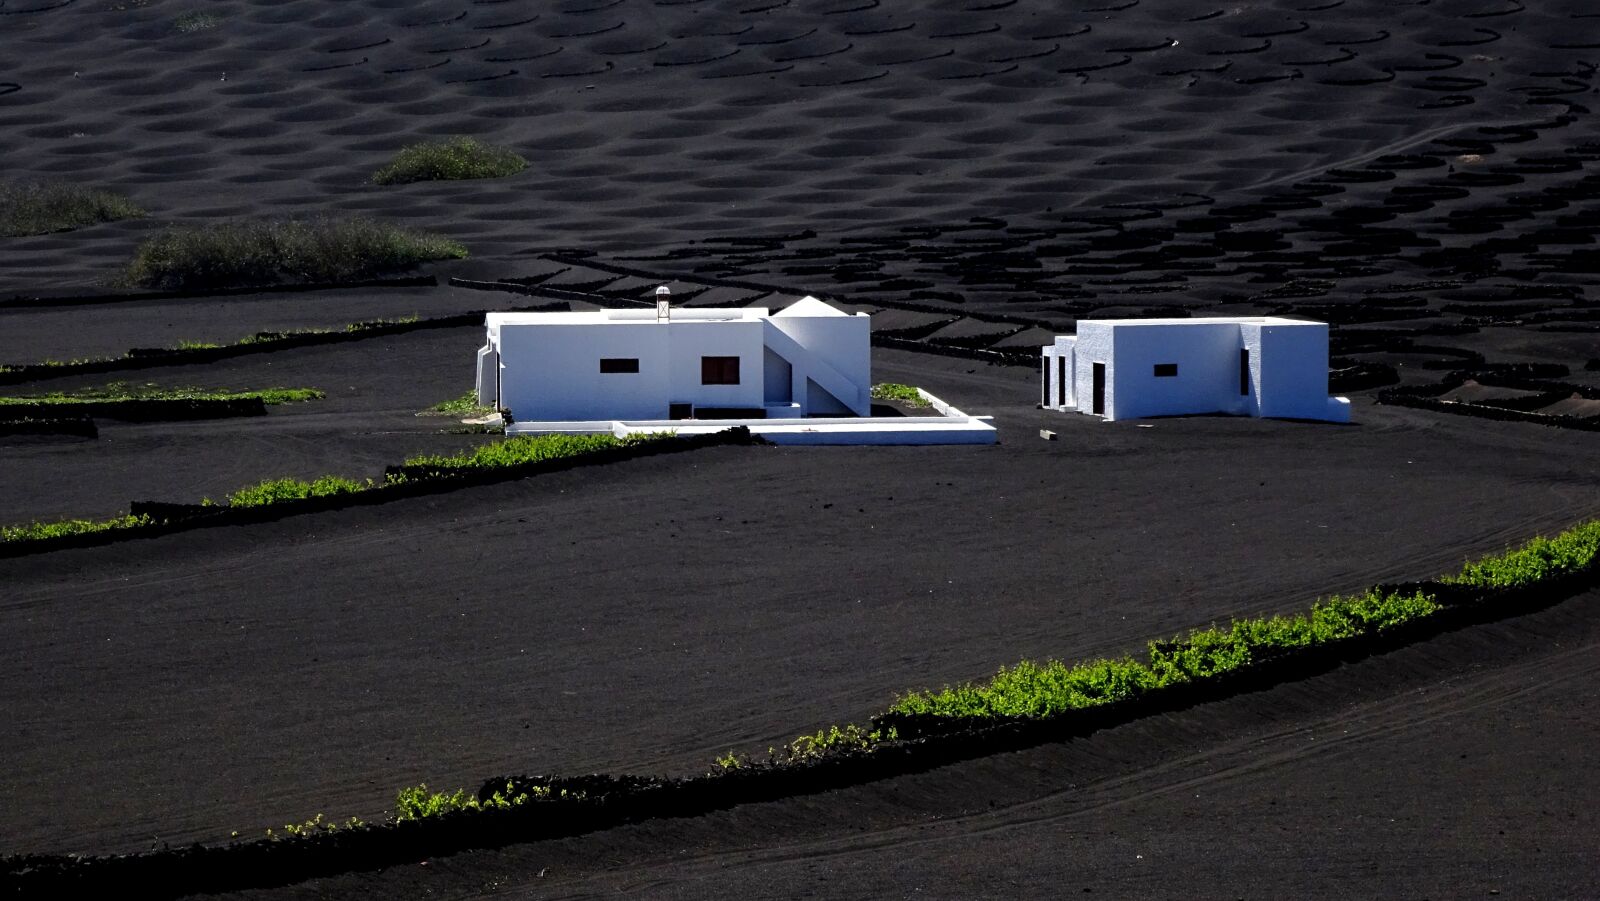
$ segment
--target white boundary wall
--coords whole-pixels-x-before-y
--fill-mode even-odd
[[[516,422],[506,427],[507,435],[538,434],[612,434],[618,436],[669,431],[682,435],[705,434],[743,426],[772,443],[787,445],[990,445],[998,442],[998,434],[989,416],[970,416],[919,388],[919,393],[944,415],[904,417],[859,417],[735,420],[616,420]]]

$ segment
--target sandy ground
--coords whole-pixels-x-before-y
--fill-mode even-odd
[[[634,298],[664,280],[691,303],[772,304],[808,291],[876,312],[875,329],[986,348],[1028,349],[1087,315],[1289,313],[1329,319],[1338,360],[1391,365],[1404,385],[1432,384],[1463,361],[1564,364],[1574,385],[1600,389],[1593,235],[1600,216],[1600,131],[1593,114],[1599,19],[1586,3],[1498,0],[1061,3],[1036,0],[899,6],[866,0],[285,3],[210,2],[213,27],[180,31],[180,2],[5,2],[0,4],[0,173],[68,179],[123,191],[151,212],[146,219],[0,242],[0,297],[44,297],[42,305],[0,304],[0,364],[90,356],[281,329],[515,306],[534,299],[446,287],[51,305],[48,298],[95,292],[154,230],[239,217],[367,214],[459,237],[473,258],[428,271]],[[0,704],[11,724],[0,784],[0,850],[110,851],[251,832],[313,815],[378,817],[402,784],[467,785],[504,770],[693,772],[730,748],[757,750],[819,725],[871,715],[902,690],[981,676],[1020,657],[1100,655],[1234,615],[1303,608],[1319,595],[1446,571],[1466,557],[1593,516],[1600,496],[1592,434],[1378,406],[1358,391],[1352,427],[1203,418],[1112,424],[1036,411],[1032,370],[879,348],[875,377],[922,385],[971,412],[996,414],[1003,444],[992,449],[716,449],[371,507],[0,561]],[[1377,661],[1064,746],[1007,755],[860,790],[310,885],[289,895],[642,894],[663,897],[1095,895],[1138,896],[1592,896],[1594,679],[1592,596],[1534,616],[1453,634]],[[466,390],[477,332],[467,327],[16,386],[6,394],[125,381],[237,388],[317,386],[328,399],[214,424],[104,424],[98,442],[32,438],[0,442],[0,520],[116,515],[132,500],[191,501],[282,474],[372,476],[408,454],[482,441],[415,412]],[[376,187],[369,174],[419,137],[467,134],[520,150],[531,167],[509,179]]]

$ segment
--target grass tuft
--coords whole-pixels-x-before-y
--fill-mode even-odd
[[[338,220],[250,221],[170,228],[141,245],[122,276],[126,284],[163,289],[191,289],[260,286],[282,283],[339,283],[393,273],[433,260],[466,258],[466,248],[450,239],[361,218]]]
[[[911,407],[925,407],[930,406],[929,402],[921,395],[916,387],[897,383],[881,383],[873,386],[871,390],[871,399],[896,401]]]
[[[441,141],[420,143],[403,148],[391,163],[374,173],[371,180],[378,185],[404,184],[421,181],[473,179],[503,177],[515,174],[526,168],[526,161],[512,150],[484,144],[471,137],[455,137]]]
[[[0,182],[0,237],[15,237],[53,233],[105,222],[142,217],[146,212],[119,194],[63,182]]]

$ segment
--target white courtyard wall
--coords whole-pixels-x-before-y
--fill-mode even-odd
[[[477,403],[481,406],[499,406],[498,381],[499,357],[494,345],[490,344],[483,347],[478,351],[475,383]]]

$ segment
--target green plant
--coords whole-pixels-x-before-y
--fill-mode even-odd
[[[124,401],[161,400],[212,400],[216,401],[258,398],[268,405],[276,405],[320,399],[326,395],[321,390],[305,388],[275,388],[250,391],[218,391],[196,388],[165,388],[151,384],[134,386],[121,382],[114,382],[107,385],[70,392],[53,392],[40,395],[0,396],[0,405],[99,403]]]
[[[15,526],[0,526],[0,543],[27,541],[57,538],[151,525],[153,521],[147,516],[130,514],[106,520],[95,521],[76,519],[44,523],[36,522]]]
[[[520,806],[531,801],[530,793],[514,793],[513,785],[508,782],[504,790],[494,792],[488,800],[481,800],[475,795],[468,795],[463,788],[451,793],[436,793],[428,791],[426,784],[401,789],[396,795],[394,817],[395,822],[404,822],[440,816],[457,811],[504,810]],[[547,797],[550,791],[547,786],[541,786],[542,790]]]
[[[358,829],[367,826],[359,818],[352,816],[343,824],[324,821],[323,815],[319,813],[314,817],[301,823],[286,824],[283,828],[283,837],[296,838],[307,838],[320,834]],[[265,831],[269,840],[281,840],[279,836],[270,828]]]
[[[672,437],[670,433],[651,433],[620,438],[609,435],[562,435],[518,436],[483,445],[464,453],[452,455],[422,455],[409,458],[404,462],[407,467],[423,467],[438,470],[472,470],[502,468],[616,448],[633,446]]]
[[[291,478],[269,480],[237,490],[228,496],[228,504],[233,507],[253,507],[318,497],[352,494],[373,489],[378,485],[371,480],[357,481],[334,476],[324,476],[309,482]]]
[[[445,415],[461,417],[473,417],[484,416],[494,411],[495,407],[480,405],[477,400],[477,394],[475,390],[469,390],[458,397],[441,402],[430,407],[419,415]]]
[[[0,237],[15,237],[64,231],[98,223],[141,217],[146,213],[126,198],[114,193],[63,182],[0,182]]]
[[[526,161],[510,149],[484,144],[471,137],[455,137],[444,140],[411,145],[401,150],[390,164],[376,171],[371,178],[373,182],[381,185],[402,184],[427,180],[451,180],[502,177],[516,174],[526,168]]]
[[[907,693],[890,706],[890,712],[957,717],[1041,717],[1125,700],[1178,684],[1217,678],[1289,652],[1383,631],[1430,615],[1442,609],[1433,599],[1420,593],[1398,594],[1371,591],[1355,597],[1334,597],[1317,603],[1308,614],[1238,620],[1226,628],[1214,627],[1192,631],[1187,637],[1150,643],[1147,660],[1141,661],[1128,657],[1075,664],[1024,661],[1000,672],[985,683],[950,686],[938,691]]]
[[[1536,537],[1520,547],[1467,564],[1460,573],[1445,578],[1444,582],[1479,588],[1507,588],[1522,587],[1582,570],[1591,565],[1600,546],[1600,520],[1595,520],[1565,531],[1554,538]]]
[[[366,219],[356,218],[340,220],[286,221],[250,221],[170,228],[141,245],[124,272],[124,283],[155,288],[188,289],[264,285],[285,282],[344,282],[410,268],[430,260],[466,258],[466,248],[453,240]]]
[[[880,383],[872,387],[871,394],[872,399],[896,401],[912,407],[926,407],[930,405],[928,400],[924,398],[916,387],[897,383]]]

